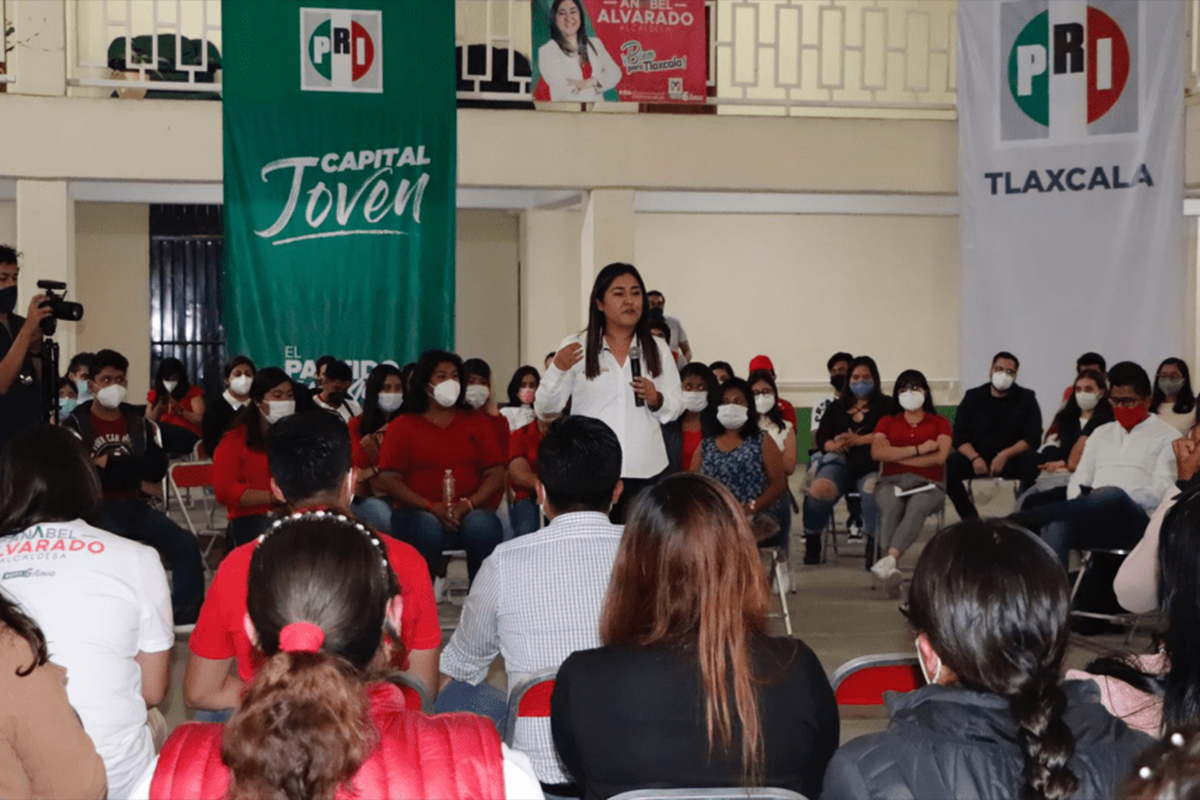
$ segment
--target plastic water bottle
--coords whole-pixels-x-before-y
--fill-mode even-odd
[[[453,510],[457,499],[456,482],[452,469],[446,469],[443,481],[443,501],[448,510],[453,514]]]

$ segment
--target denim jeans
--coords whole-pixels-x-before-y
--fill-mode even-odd
[[[505,692],[485,682],[475,685],[454,679],[450,681],[439,693],[435,701],[434,713],[468,712],[488,717],[494,722],[500,734],[504,735],[508,712],[507,696]]]
[[[1110,486],[1097,489],[1088,494],[1069,501],[1039,506],[1013,514],[1009,519],[1035,532],[1040,532],[1043,538],[1057,554],[1064,567],[1068,567],[1070,550],[1086,547],[1129,550],[1141,540],[1149,521],[1149,514],[1122,489]]]
[[[392,521],[393,509],[390,503],[380,497],[363,497],[355,499],[352,503],[351,509],[356,518],[364,524],[382,533],[393,535]]]
[[[837,488],[837,496],[832,500],[821,500],[806,493],[803,504],[803,528],[806,535],[819,535],[828,525],[837,501],[843,495],[854,489],[861,496],[864,533],[872,537],[876,529],[877,508],[873,492],[878,473],[872,472],[853,481],[844,455],[835,453],[823,453],[815,456],[813,462],[815,470],[813,480],[824,478],[832,482]]]
[[[539,530],[541,526],[541,512],[537,504],[529,499],[514,502],[510,509],[510,520],[515,538],[516,537]]]
[[[483,561],[503,539],[503,528],[495,513],[481,509],[475,509],[463,517],[456,531],[449,531],[443,528],[441,521],[431,512],[412,509],[397,509],[392,514],[392,528],[398,538],[410,544],[424,556],[433,575],[440,563],[443,550],[466,550],[468,575],[472,582]]]

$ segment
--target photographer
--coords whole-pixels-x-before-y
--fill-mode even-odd
[[[0,244],[0,451],[15,433],[42,422],[42,400],[38,374],[32,361],[40,351],[42,337],[39,328],[41,320],[51,315],[51,308],[41,305],[46,299],[44,295],[35,296],[30,303],[27,318],[14,314],[17,304],[17,282],[19,271],[16,251],[11,247]]]

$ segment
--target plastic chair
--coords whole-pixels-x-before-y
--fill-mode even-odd
[[[884,706],[883,694],[890,691],[909,692],[926,684],[916,656],[902,653],[868,655],[853,659],[838,667],[830,680],[838,706]]]
[[[787,550],[783,547],[760,548],[760,552],[768,553],[773,562],[774,582],[781,605],[781,615],[784,620],[788,636],[792,636],[793,630],[787,598],[787,593],[791,586],[790,569],[787,558]]]
[[[434,699],[430,691],[420,679],[405,673],[393,672],[386,675],[386,680],[398,686],[404,696],[406,708],[411,711],[419,711],[429,714],[434,713]]]
[[[1146,614],[1141,614],[1129,612],[1116,614],[1099,612],[1080,611],[1074,609],[1075,597],[1087,573],[1092,565],[1094,555],[1099,554],[1123,557],[1128,556],[1130,550],[1097,548],[1074,548],[1080,554],[1081,566],[1072,588],[1070,597],[1072,608],[1070,615],[1076,617],[1105,620],[1111,623],[1128,627],[1125,642],[1126,646],[1130,642],[1142,621],[1147,618],[1156,615],[1157,611]]]
[[[510,690],[508,698],[508,710],[504,735],[504,743],[512,748],[515,737],[518,718],[546,718],[550,717],[551,698],[555,684],[557,668],[551,668],[534,673],[521,681]]]
[[[202,462],[177,462],[170,465],[167,472],[166,481],[179,504],[182,513],[188,528],[199,541],[201,536],[201,531],[194,523],[188,509],[188,504],[184,502],[182,490],[199,489],[203,491],[213,488],[212,461]],[[222,533],[213,527],[210,514],[208,526],[202,530],[210,535],[210,539],[202,554],[205,562],[205,569],[210,571],[207,560],[218,536]]]
[[[790,790],[774,787],[716,787],[710,788],[644,789],[627,791],[612,796],[609,800],[747,800],[806,800],[805,796]]]

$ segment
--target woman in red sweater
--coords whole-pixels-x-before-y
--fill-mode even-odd
[[[492,418],[469,408],[464,401],[462,362],[456,354],[431,350],[423,354],[412,377],[403,411],[386,429],[379,460],[383,488],[398,510],[393,517],[394,533],[424,555],[434,573],[439,572],[443,550],[465,549],[469,575],[472,581],[482,562],[503,539],[503,529],[496,515],[485,506],[502,487],[505,474],[504,458]]]
[[[392,530],[392,507],[381,487],[379,476],[379,453],[386,427],[398,414],[404,398],[402,372],[396,367],[387,363],[375,366],[366,380],[362,414],[352,418],[348,423],[353,453],[353,466],[358,470],[352,509],[358,519],[377,530],[390,534]]]
[[[166,358],[161,363],[156,374],[153,388],[148,394],[146,412],[146,417],[159,426],[163,441],[163,449],[170,456],[189,456],[202,434],[202,424],[205,411],[205,403],[202,389],[189,383],[185,366],[178,358]]]
[[[213,480],[216,499],[226,507],[229,524],[227,535],[231,549],[252,540],[265,531],[271,522],[269,514],[277,502],[273,495],[265,441],[270,425],[296,410],[292,383],[286,374],[278,368],[270,367],[258,371],[250,390],[250,401],[237,415],[215,451],[213,459]]]

